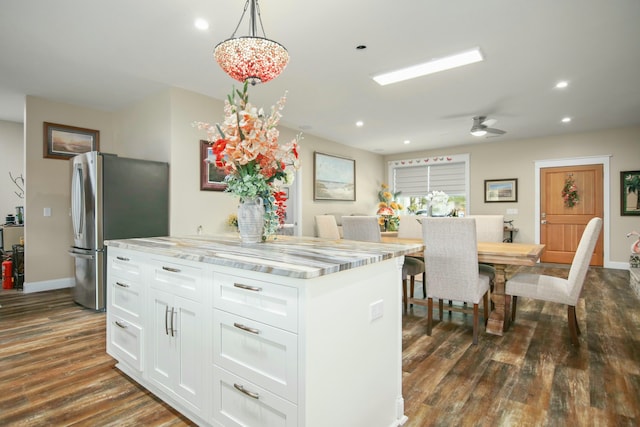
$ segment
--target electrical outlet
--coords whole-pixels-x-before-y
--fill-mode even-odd
[[[373,321],[383,316],[383,300],[379,300],[370,304],[370,321]]]

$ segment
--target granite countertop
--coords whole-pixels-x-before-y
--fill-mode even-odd
[[[307,237],[278,236],[277,240],[254,244],[241,244],[238,235],[231,236],[197,236],[140,238],[105,241],[108,247],[127,249],[182,259],[296,278],[308,279],[383,261],[391,258],[422,251],[425,247],[420,244],[405,244],[375,243],[341,240],[331,240]]]

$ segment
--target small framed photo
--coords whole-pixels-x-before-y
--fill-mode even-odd
[[[95,130],[53,123],[44,122],[43,126],[44,136],[44,153],[43,151],[44,158],[63,159],[68,159],[78,154],[99,150],[99,131]]]
[[[224,170],[216,166],[215,161],[215,156],[212,147],[209,142],[205,140],[200,140],[200,190],[205,191],[224,191],[228,185],[224,181],[225,175]]]
[[[517,179],[486,180],[484,181],[485,187],[485,195],[484,199],[485,203],[496,202],[517,202]]]
[[[620,176],[621,186],[621,215],[626,216],[640,216],[640,171],[622,171]]]
[[[314,152],[314,200],[356,201],[355,182],[355,160],[316,152]]]

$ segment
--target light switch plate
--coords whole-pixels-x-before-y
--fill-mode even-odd
[[[51,208],[47,207],[45,207],[43,213],[44,216],[46,217],[50,217],[51,215]]]
[[[370,304],[370,321],[373,321],[383,316],[383,300],[379,300]]]

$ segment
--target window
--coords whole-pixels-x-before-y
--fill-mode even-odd
[[[448,205],[440,208],[434,215],[447,215],[453,210],[463,214],[468,210],[468,202],[469,175],[468,170],[469,154],[418,159],[399,160],[389,162],[389,175],[393,192],[402,192],[397,201],[403,205],[405,213],[423,213],[428,206],[425,196],[432,191],[444,191],[449,197]]]

